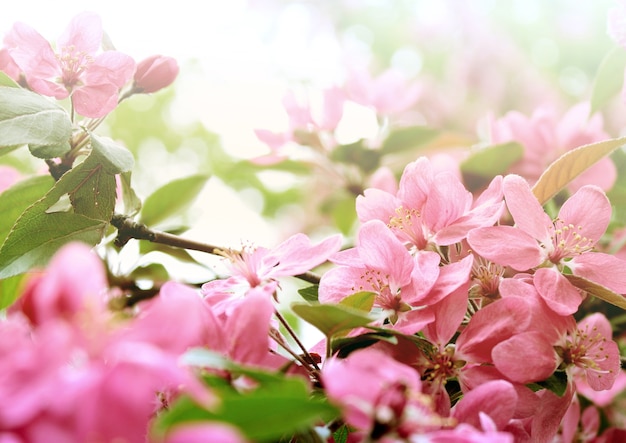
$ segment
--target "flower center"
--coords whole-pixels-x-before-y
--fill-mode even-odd
[[[429,355],[422,374],[422,380],[438,385],[442,386],[446,384],[448,379],[456,376],[458,368],[464,364],[464,362],[454,360],[454,355],[455,349],[453,345],[447,345],[442,352],[437,348],[435,348],[433,353]]]
[[[480,298],[495,299],[499,294],[499,285],[504,273],[504,267],[489,261],[476,255],[472,267],[473,286],[470,289],[470,295],[474,298]]]
[[[92,56],[84,52],[76,50],[75,46],[72,45],[62,48],[60,53],[55,55],[59,62],[62,72],[62,82],[70,92],[78,83],[81,75],[90,64],[94,61]]]
[[[567,366],[572,365],[585,369],[591,369],[602,372],[600,363],[610,359],[605,347],[607,340],[598,330],[596,326],[590,330],[587,324],[583,330],[578,329],[570,336],[562,352],[563,363]]]
[[[551,262],[558,264],[564,258],[576,256],[588,251],[594,247],[595,241],[580,234],[582,230],[582,226],[575,226],[572,224],[567,224],[558,218],[553,221],[553,229],[551,238],[553,245],[553,250],[549,253],[548,257]]]
[[[421,219],[421,214],[419,210],[400,206],[400,207],[395,210],[396,215],[391,217],[387,225],[395,234],[416,246],[420,250],[426,249],[427,243],[427,233]]]

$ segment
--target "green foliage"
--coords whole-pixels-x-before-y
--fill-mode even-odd
[[[5,73],[1,71],[0,72],[0,86],[12,87],[16,88],[20,86],[11,78]]]
[[[626,136],[621,138],[611,139],[582,146],[567,152],[560,157],[549,166],[540,177],[533,187],[533,193],[542,205],[553,197],[575,178],[601,159],[626,144]]]
[[[358,141],[350,144],[337,146],[330,154],[330,159],[334,161],[342,163],[353,164],[360,168],[363,172],[368,173],[373,172],[380,164],[381,153],[377,150],[372,149],[364,145],[363,140]]]
[[[567,388],[568,383],[568,379],[567,375],[565,371],[556,371],[547,379],[543,381],[529,384],[528,387],[534,391],[538,391],[542,389],[547,389],[562,398]]]
[[[482,148],[474,152],[465,160],[461,163],[460,167],[464,182],[467,188],[472,191],[479,190],[487,186],[493,177],[506,173],[510,166],[522,158],[524,151],[523,146],[516,142],[509,142]]]
[[[54,180],[49,176],[33,176],[19,182],[10,188],[0,194],[0,214],[3,214],[0,218],[0,245],[2,244],[19,216],[31,205],[44,196],[54,184]]]
[[[0,279],[0,311],[12,305],[19,297],[23,292],[22,288],[24,280],[24,275],[18,275],[4,279]]]
[[[91,245],[98,243],[105,233],[115,206],[116,191],[115,174],[128,171],[133,165],[132,154],[108,140],[92,136],[92,149],[90,155],[81,163],[65,173],[45,195],[29,206],[23,212],[15,221],[0,250],[0,278],[16,275],[45,264],[60,247],[71,241],[81,241]],[[71,207],[63,204],[68,196]]]
[[[196,175],[171,181],[158,189],[144,200],[143,206],[140,216],[140,221],[149,226],[155,226],[165,221],[169,218],[180,214],[185,211],[194,200],[202,189],[208,179],[208,175]]]
[[[417,148],[425,145],[436,137],[440,133],[436,129],[424,126],[411,126],[395,129],[386,137],[381,146],[379,152],[384,155]]]
[[[193,360],[205,367],[215,363],[220,370],[226,367],[236,376],[240,375],[257,382],[256,388],[242,392],[235,389],[222,378],[214,375],[206,375],[205,380],[212,390],[218,394],[220,399],[219,403],[213,407],[202,407],[186,396],[175,402],[169,410],[158,418],[155,429],[158,434],[164,434],[172,427],[180,424],[202,420],[226,422],[238,428],[251,440],[257,442],[274,442],[285,436],[306,430],[322,419],[329,420],[337,416],[338,411],[324,399],[311,393],[305,381],[299,377],[291,377],[278,372],[269,372],[258,369],[246,368],[221,359],[218,355],[210,356],[211,352],[198,352],[204,350],[191,350],[197,355]],[[206,359],[200,358],[205,354]]]
[[[624,71],[626,68],[626,51],[621,46],[615,46],[612,50],[608,52],[599,67],[592,86],[591,99],[591,109],[590,113],[592,114],[599,110],[604,106],[620,92],[623,86],[624,76]]]
[[[298,293],[302,296],[303,299],[309,302],[317,302],[319,294],[318,295],[319,285],[312,285],[304,288],[298,289]]]
[[[361,292],[355,294],[338,304],[321,304],[293,303],[290,308],[302,319],[319,329],[325,336],[329,338],[339,333],[344,332],[357,327],[365,326],[375,320],[367,314],[373,305],[375,294],[366,292]],[[365,309],[368,305],[369,309]]]
[[[72,132],[72,124],[66,111],[55,103],[35,93],[20,88],[0,86],[0,155],[8,152],[7,148],[22,145],[34,145],[39,147],[34,150],[42,155],[46,152],[41,146],[53,146],[55,152],[60,151],[61,147],[69,149],[67,142]]]

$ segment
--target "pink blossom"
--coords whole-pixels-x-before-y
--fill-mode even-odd
[[[379,189],[366,189],[363,196],[357,197],[356,208],[360,222],[377,219],[387,224],[399,239],[412,245],[421,250],[427,249],[428,245],[449,245],[462,241],[471,229],[483,226],[491,226],[497,221],[504,207],[501,191],[501,177],[496,177],[486,191],[474,202],[471,194],[453,173],[446,171],[436,173],[427,157],[422,157],[407,165],[401,177],[398,192],[394,195]]]
[[[245,248],[241,251],[224,251],[223,255],[230,260],[229,267],[232,276],[225,280],[216,280],[205,283],[202,287],[202,292],[212,304],[224,301],[228,302],[238,291],[243,294],[252,289],[257,288],[271,295],[277,288],[279,278],[289,276],[296,276],[304,273],[325,262],[329,256],[339,249],[341,242],[341,235],[332,236],[315,245],[311,244],[310,239],[304,234],[295,234],[271,250],[263,247],[253,248]]]
[[[439,428],[441,420],[430,408],[420,395],[421,385],[418,373],[408,366],[398,362],[379,350],[366,349],[354,352],[344,359],[334,358],[327,360],[322,370],[322,382],[330,400],[342,408],[345,421],[350,425],[376,439],[383,436],[374,434],[378,428],[405,438],[409,435]]]
[[[175,59],[166,56],[158,55],[153,55],[143,60],[137,64],[136,70],[134,76],[134,84],[133,89],[139,92],[146,93],[150,93],[155,92],[170,85],[176,78],[179,72],[179,67]]]
[[[15,63],[6,47],[2,47],[4,48],[0,48],[0,70],[6,74],[11,78],[16,81],[20,80],[21,72],[19,66]]]
[[[410,82],[406,76],[396,69],[389,69],[380,74],[377,78],[372,78],[366,70],[353,70],[350,74],[346,87],[349,98],[355,102],[367,106],[371,106],[381,115],[391,115],[400,113],[408,109],[413,106],[420,96],[422,91],[422,86],[415,82]]]
[[[105,296],[107,285],[104,268],[101,261],[96,255],[91,253],[89,247],[81,243],[70,243],[59,250],[50,262],[45,273],[35,275],[30,279],[24,292],[18,301],[10,308],[11,312],[20,311],[24,313],[35,326],[51,321],[65,320],[80,327],[89,327],[106,315]],[[87,274],[90,278],[76,278]]]
[[[363,291],[376,293],[374,306],[383,310],[383,317],[391,319],[391,323],[396,323],[401,315],[411,310],[411,304],[427,295],[439,277],[439,255],[433,252],[425,252],[414,258],[403,245],[381,221],[373,220],[362,225],[358,234],[356,247],[335,255],[331,258],[338,266],[326,272],[320,281],[319,298],[320,302],[338,302],[349,295]]]
[[[524,146],[524,157],[512,167],[510,171],[522,176],[533,185],[539,177],[549,165],[564,153],[577,147],[609,138],[608,134],[602,129],[603,123],[601,115],[597,114],[589,119],[590,107],[589,103],[581,103],[571,108],[560,120],[553,110],[545,107],[538,108],[529,118],[516,111],[511,111],[498,120],[491,120],[490,139],[491,143],[502,143],[516,140]],[[573,193],[585,184],[595,184],[606,190],[611,188],[617,177],[617,170],[611,159],[605,158],[594,165],[570,183],[568,189]]]
[[[534,283],[540,294],[555,312],[565,315],[575,312],[582,300],[581,294],[561,273],[566,267],[574,274],[584,277],[619,293],[626,293],[626,262],[608,254],[593,251],[594,247],[604,233],[611,217],[611,205],[603,191],[596,186],[588,185],[580,189],[563,204],[556,219],[551,220],[534,196],[527,182],[521,176],[509,175],[504,180],[504,193],[507,205],[516,226],[504,226],[486,227],[470,231],[467,240],[474,251],[488,260],[521,271],[534,270]],[[503,243],[509,246],[502,248]]]
[[[45,38],[28,25],[17,22],[7,34],[4,41],[11,57],[23,72],[28,86],[37,93],[61,99],[71,96],[72,103],[77,113],[84,116],[95,118],[102,117],[110,112],[117,106],[119,89],[132,77],[136,65],[130,57],[117,51],[106,51],[98,53],[103,31],[100,17],[93,13],[85,12],[75,16],[58,40],[56,52]]]
[[[626,47],[626,2],[618,0],[617,2],[617,6],[609,10],[608,15],[608,34],[613,40],[621,46]]]

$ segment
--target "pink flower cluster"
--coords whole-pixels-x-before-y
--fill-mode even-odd
[[[567,280],[568,273],[586,278],[619,294],[626,294],[626,261],[594,250],[611,217],[611,207],[601,188],[591,185],[583,186],[564,203],[556,219],[551,219],[535,198],[527,181],[516,174],[498,178],[475,200],[451,172],[435,172],[428,158],[421,158],[406,166],[396,193],[369,188],[357,200],[357,212],[361,223],[356,246],[330,257],[337,266],[323,275],[319,289],[320,302],[338,302],[354,292],[366,291],[375,294],[374,309],[377,327],[400,332],[397,346],[382,341],[372,347],[385,355],[365,356],[373,350],[355,352],[343,360],[329,359],[322,372],[329,396],[344,408],[346,420],[359,432],[372,437],[382,432],[395,442],[451,426],[458,432],[460,423],[472,430],[441,440],[433,434],[433,441],[503,441],[500,433],[508,433],[511,441],[549,441],[559,432],[562,420],[577,400],[577,386],[583,385],[594,391],[610,390],[621,373],[619,353],[608,319],[598,312],[576,322],[574,316],[585,295]],[[543,381],[560,376],[566,389],[560,396],[545,388]],[[458,383],[463,400],[452,402],[447,387],[450,382]],[[413,368],[420,377],[407,376],[407,366]],[[325,371],[330,369],[333,377],[347,377],[335,383]],[[508,210],[514,225],[506,224]],[[471,420],[457,411],[473,414]]]
[[[111,112],[118,104],[121,89],[134,77],[133,92],[154,92],[172,83],[178,73],[178,66],[171,57],[153,56],[139,63],[136,70],[136,63],[131,57],[116,50],[101,50],[103,35],[102,21],[96,13],[85,12],[74,17],[54,47],[33,28],[23,23],[16,23],[4,38],[4,46],[0,51],[0,70],[39,94],[52,97],[61,100],[69,97],[76,113],[85,117],[100,118]]]

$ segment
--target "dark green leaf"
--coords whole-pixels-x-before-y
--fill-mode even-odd
[[[318,293],[319,285],[312,285],[307,287],[299,289],[298,288],[298,292],[302,297],[303,299],[309,302],[317,302],[319,294]]]
[[[347,425],[343,425],[333,433],[333,438],[335,443],[346,443],[348,438],[349,432]]]
[[[377,332],[361,334],[353,337],[341,337],[333,339],[331,344],[332,350],[332,355],[337,354],[340,358],[344,358],[352,352],[356,350],[368,347],[380,341],[388,342],[394,345],[398,343],[398,339],[393,333]]]
[[[566,371],[556,371],[547,379],[543,381],[529,384],[528,387],[534,391],[537,391],[543,389],[547,389],[551,391],[560,397],[562,397],[565,392],[567,388],[568,380]]]
[[[27,208],[15,222],[0,250],[0,278],[16,275],[45,264],[60,247],[71,241],[81,241],[91,245],[98,243],[106,231],[113,209],[115,194],[115,184],[113,175],[106,173],[100,161],[101,157],[97,151],[92,151],[91,155],[80,164],[64,174],[44,196]],[[72,200],[73,211],[61,212],[57,209],[58,202],[67,196]]]
[[[488,185],[492,178],[498,175],[505,174],[511,165],[522,158],[524,151],[523,146],[516,142],[510,142],[496,145],[494,145],[482,148],[474,152],[465,160],[461,163],[460,167],[463,177],[464,182],[469,190],[478,190]]]
[[[145,199],[141,212],[140,221],[149,226],[154,226],[168,219],[169,217],[180,214],[192,203],[204,186],[209,177],[205,175],[196,175],[171,181],[157,190]]]
[[[0,147],[10,147],[29,144],[38,145],[62,145],[68,141],[72,130],[72,124],[66,111],[61,107],[52,101],[35,93],[20,88],[0,86]]]
[[[624,71],[626,67],[626,52],[622,46],[615,46],[605,57],[601,63],[596,74],[592,87],[591,98],[591,109],[590,113],[592,114],[599,110],[621,91],[623,85],[624,75]]]
[[[412,126],[393,130],[385,140],[380,149],[380,153],[384,155],[414,148],[424,145],[434,139],[439,133],[438,131],[432,128],[424,126]]]
[[[260,383],[254,390],[242,393],[223,387],[219,388],[220,404],[210,411],[198,405],[185,396],[181,398],[173,404],[169,411],[160,416],[157,423],[157,430],[164,434],[170,427],[186,422],[212,420],[229,423],[240,429],[251,440],[257,442],[273,442],[279,440],[282,436],[296,433],[306,429],[325,419],[331,419],[337,416],[337,410],[322,398],[317,398],[311,395],[304,380],[276,373],[248,370],[245,374]]]
[[[365,326],[375,320],[362,311],[351,307],[338,304],[319,304],[313,305],[305,303],[293,303],[291,307],[295,314],[317,328],[329,338],[338,333],[358,327]]]

